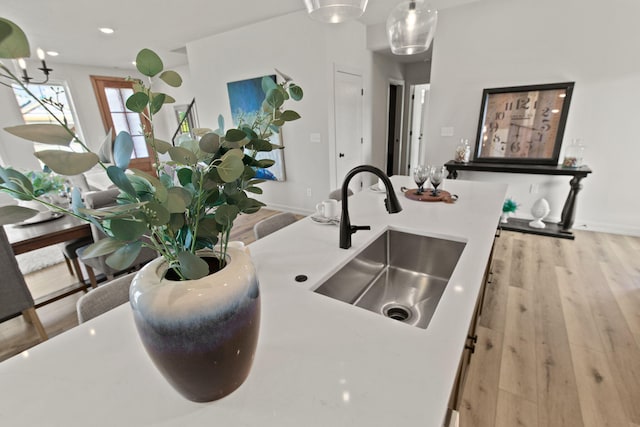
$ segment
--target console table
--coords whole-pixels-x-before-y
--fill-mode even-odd
[[[546,222],[546,228],[540,229],[529,227],[529,220],[510,218],[508,223],[500,225],[503,229],[564,238],[575,239],[571,229],[574,223],[577,198],[577,194],[582,188],[580,181],[593,171],[587,165],[576,168],[570,168],[554,165],[535,165],[513,164],[482,163],[480,162],[458,163],[454,161],[450,161],[445,164],[448,174],[448,178],[456,179],[459,171],[472,171],[529,174],[565,176],[572,176],[570,183],[570,190],[564,205],[559,224]]]

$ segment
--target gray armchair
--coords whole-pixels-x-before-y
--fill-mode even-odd
[[[33,324],[38,334],[43,341],[48,338],[45,330],[39,318],[34,306],[34,300],[25,282],[21,271],[20,271],[12,249],[7,237],[4,227],[0,226],[0,271],[2,275],[0,282],[0,322],[16,317],[22,314],[27,322]]]
[[[294,214],[287,212],[282,212],[284,213],[279,213],[270,217],[260,221],[254,225],[254,233],[256,240],[264,237],[280,229],[297,221],[297,220]]]
[[[106,264],[106,260],[107,256],[101,256],[90,258],[84,258],[83,256],[86,246],[78,248],[76,252],[79,258],[85,266],[92,288],[97,288],[97,279],[95,273],[95,269],[105,275],[108,280],[112,280],[116,274],[121,273],[121,271],[116,270]],[[116,188],[99,191],[89,192],[84,195],[85,205],[89,208],[94,209],[98,209],[116,205],[116,200],[120,190]],[[156,258],[158,255],[155,251],[149,248],[143,248],[138,256],[132,265],[134,267],[142,265]],[[97,225],[92,224],[91,227],[94,242],[106,237]]]
[[[125,303],[129,300],[129,290],[131,282],[136,273],[134,272],[105,283],[90,291],[79,299],[76,306],[79,324],[85,322]]]

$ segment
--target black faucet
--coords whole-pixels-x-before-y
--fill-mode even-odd
[[[385,207],[390,214],[401,212],[402,208],[393,189],[391,182],[384,172],[374,166],[368,165],[362,165],[354,168],[346,174],[341,190],[342,194],[342,208],[340,226],[340,248],[347,249],[351,247],[351,235],[360,230],[370,230],[370,226],[351,226],[348,210],[348,185],[351,179],[357,174],[361,172],[369,172],[374,174],[381,178],[386,188],[386,192]]]

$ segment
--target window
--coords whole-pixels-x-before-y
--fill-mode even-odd
[[[123,78],[91,76],[103,123],[106,132],[112,128],[114,137],[123,130],[131,134],[134,144],[134,150],[130,167],[140,169],[148,172],[152,171],[149,149],[146,143],[145,134],[146,119],[139,114],[128,110],[125,105],[127,98],[133,94],[133,83]]]
[[[46,84],[26,84],[27,89],[49,106],[49,110],[59,119],[66,122],[70,128],[76,128],[76,133],[82,140],[75,118],[75,114],[69,93],[64,84],[56,83],[50,83]],[[36,124],[45,123],[58,124],[58,122],[48,113],[46,109],[42,106],[27,93],[25,89],[17,85],[12,86],[12,87],[25,124]],[[45,149],[54,149],[51,145],[35,143],[33,148],[37,151]],[[79,144],[72,143],[71,146],[75,151],[83,151]]]

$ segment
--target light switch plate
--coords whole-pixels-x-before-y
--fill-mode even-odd
[[[454,128],[452,127],[442,127],[441,130],[441,136],[453,136],[454,134]]]

